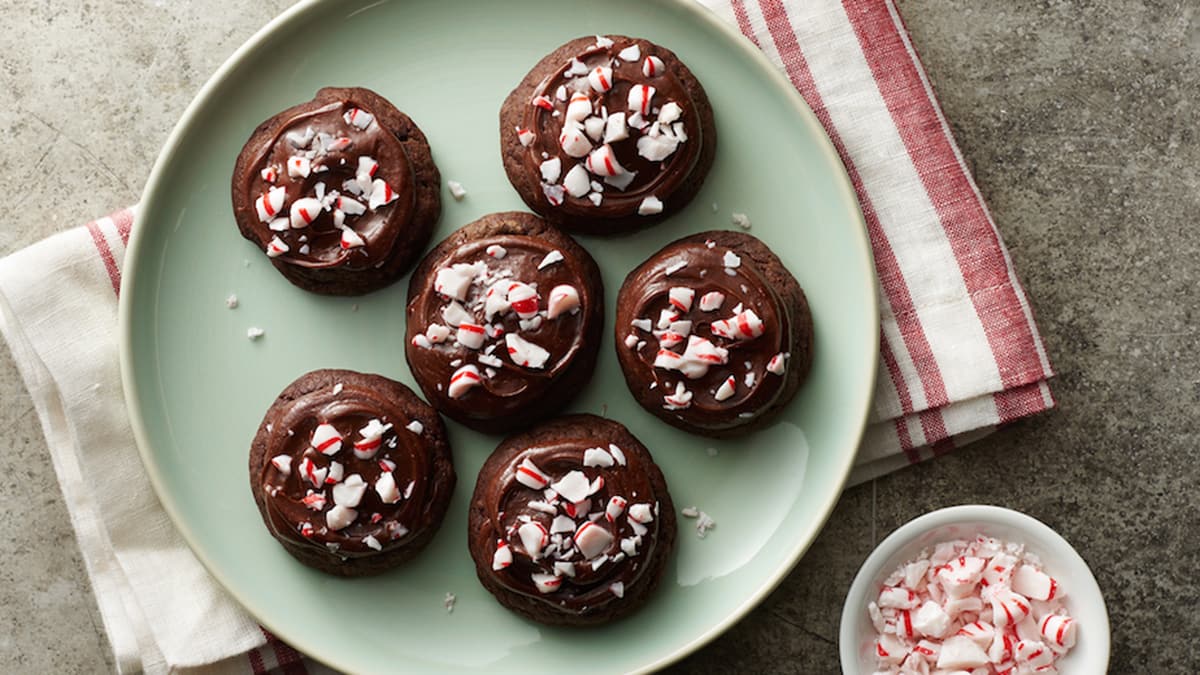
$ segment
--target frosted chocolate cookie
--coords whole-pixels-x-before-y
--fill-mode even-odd
[[[267,412],[251,446],[249,467],[251,488],[260,513],[272,536],[293,556],[310,567],[340,576],[359,576],[382,572],[413,557],[430,541],[441,524],[457,480],[443,423],[437,413],[405,386],[381,376],[342,370],[317,370],[302,376],[283,391]]]
[[[511,183],[528,206],[551,222],[573,232],[604,234],[624,232],[657,222],[686,205],[699,190],[713,161],[717,138],[711,108],[702,85],[673,52],[646,40],[616,35],[575,39],[541,59],[509,95],[499,112],[503,162]]]
[[[429,401],[440,411],[463,424],[484,432],[500,432],[522,428],[556,413],[579,392],[590,377],[595,364],[603,322],[603,288],[597,266],[589,254],[572,239],[533,214],[512,212],[489,214],[451,234],[422,260],[409,283],[406,354],[410,369]]]
[[[803,290],[776,255],[758,239],[739,232],[711,231],[684,238],[667,245],[628,275],[619,292],[615,323],[617,356],[630,391],[643,407],[668,423],[688,431],[711,436],[726,436],[759,428],[792,399],[808,372],[812,357],[812,321]]]
[[[428,241],[440,214],[440,177],[425,137],[413,121],[378,94],[363,88],[324,88],[309,102],[287,109],[258,126],[238,156],[232,180],[233,213],[242,235],[266,253],[274,266],[293,284],[316,293],[331,295],[357,295],[376,290],[396,280],[409,269]]]
[[[644,604],[659,583],[676,542],[676,519],[665,479],[645,447],[621,424],[587,414],[562,417],[506,439],[482,466],[472,498],[468,518],[468,543],[480,581],[503,606],[538,622],[565,625],[594,625],[624,616]]]

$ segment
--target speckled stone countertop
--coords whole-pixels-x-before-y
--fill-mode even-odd
[[[876,542],[902,523],[929,510],[959,503],[995,503],[1022,510],[1062,532],[1088,561],[1106,595],[1113,631],[1112,673],[1200,672],[1198,592],[1200,502],[1191,497],[1200,482],[1200,358],[1196,320],[1200,307],[1200,145],[1197,134],[1200,93],[1200,3],[1159,0],[1005,1],[901,0],[899,4],[962,149],[989,204],[1027,288],[1058,374],[1054,387],[1060,410],[1024,422],[947,456],[847,491],[821,536],[793,573],[765,603],[721,638],[675,667],[680,672],[837,672],[836,638],[842,599],[857,568]],[[0,255],[136,201],[160,145],[201,84],[235,48],[290,2],[282,0],[55,2],[11,0],[1,3],[0,126],[4,133],[0,178],[20,195],[0,221]],[[6,431],[0,458],[0,526],[5,563],[0,568],[0,672],[70,673],[112,670],[112,660],[36,416],[6,348],[0,351],[0,424]]]

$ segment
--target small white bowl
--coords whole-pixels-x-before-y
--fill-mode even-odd
[[[875,643],[876,633],[867,612],[867,605],[877,597],[885,579],[900,565],[918,556],[922,550],[944,541],[973,538],[980,534],[1007,542],[1020,543],[1040,558],[1046,572],[1055,578],[1066,593],[1066,606],[1069,614],[1078,621],[1078,641],[1069,654],[1055,663],[1061,675],[1097,675],[1107,672],[1110,648],[1110,628],[1105,604],[1099,586],[1086,563],[1066,540],[1040,521],[1013,510],[987,505],[964,505],[939,510],[919,517],[898,528],[878,546],[862,565],[848,592],[841,619],[839,644],[842,670],[847,675],[876,673]]]

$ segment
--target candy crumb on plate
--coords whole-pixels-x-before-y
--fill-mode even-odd
[[[256,341],[265,335],[265,331],[258,327],[250,327],[247,331],[247,338],[252,341]]]
[[[225,303],[228,309],[236,309],[239,304],[238,298],[236,294],[230,294],[226,299]]]
[[[452,197],[457,201],[461,201],[468,193],[462,184],[456,181],[448,180],[447,185]]]

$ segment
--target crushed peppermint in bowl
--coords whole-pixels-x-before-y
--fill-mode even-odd
[[[1036,519],[1012,510],[987,505],[963,505],[932,512],[908,522],[886,538],[864,562],[849,590],[842,613],[839,644],[842,670],[849,675],[958,673],[973,675],[1080,675],[1106,672],[1109,656],[1109,624],[1103,596],[1087,564],[1064,538]]]

